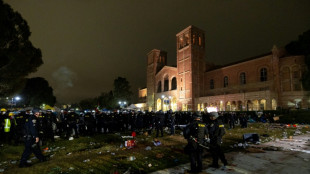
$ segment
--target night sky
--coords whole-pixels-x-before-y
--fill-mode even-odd
[[[30,39],[34,46],[41,49],[44,63],[31,77],[43,77],[48,80],[53,89],[58,102],[77,102],[82,99],[98,96],[103,92],[107,92],[113,89],[113,82],[118,76],[125,77],[131,85],[132,90],[137,96],[138,88],[146,87],[146,67],[147,53],[155,48],[164,50],[168,52],[168,65],[176,65],[176,34],[188,26],[193,25],[204,30],[206,38],[206,60],[218,64],[226,64],[269,52],[274,44],[281,48],[293,40],[297,40],[298,36],[310,28],[310,0],[304,0],[171,0],[43,0],[3,0],[15,10],[19,12],[28,23],[32,34]]]

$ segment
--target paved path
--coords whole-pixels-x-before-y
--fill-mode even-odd
[[[253,147],[247,149],[248,153],[234,152],[225,154],[228,162],[233,165],[227,166],[226,170],[215,169],[211,168],[206,168],[200,173],[221,174],[286,174],[297,173],[306,174],[310,174],[310,133],[309,133],[297,136],[294,136],[293,139],[288,139],[278,140],[266,143]],[[154,172],[152,174],[182,174],[187,172],[185,171],[190,169],[190,163],[182,165],[176,167]],[[208,158],[203,161],[204,166],[209,165],[212,159]],[[269,149],[267,150],[261,150],[259,149]],[[276,150],[281,148],[281,151]],[[276,151],[269,151],[274,149]]]

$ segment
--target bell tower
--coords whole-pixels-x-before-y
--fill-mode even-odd
[[[155,88],[156,84],[155,80],[155,76],[163,67],[167,65],[167,52],[155,49],[154,49],[148,53],[147,56],[147,98],[148,110],[155,110]]]
[[[195,103],[194,99],[201,96],[203,88],[203,75],[205,67],[205,63],[204,59],[205,55],[205,36],[204,31],[198,28],[193,26],[189,26],[180,32],[176,35],[177,66],[178,72],[178,83],[177,81],[178,87],[179,96],[178,103],[178,110],[188,111],[192,111],[196,110]]]

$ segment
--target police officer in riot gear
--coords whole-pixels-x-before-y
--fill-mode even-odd
[[[156,115],[155,121],[156,127],[156,139],[159,135],[159,130],[161,133],[161,137],[163,137],[163,128],[165,124],[165,116],[163,111],[161,110],[157,112]]]
[[[77,129],[77,123],[79,122],[79,118],[78,114],[75,113],[74,109],[70,109],[68,114],[66,118],[67,128],[67,136],[65,136],[69,139],[71,135],[73,130],[74,130],[75,136],[75,138],[78,138],[79,137],[79,133]]]
[[[53,114],[51,109],[48,109],[46,112],[45,119],[44,132],[46,137],[51,139],[52,142],[55,142],[54,135],[53,123],[54,125],[56,122],[56,116]]]
[[[37,158],[42,162],[46,161],[45,157],[42,155],[39,144],[39,134],[37,130],[37,119],[39,116],[40,115],[39,110],[33,110],[34,115],[32,115],[27,119],[24,127],[25,131],[25,149],[22,155],[20,162],[19,167],[29,167],[30,165],[31,164],[27,163],[27,160],[31,154],[32,153],[34,153]]]
[[[188,142],[187,149],[187,150],[189,154],[191,166],[191,170],[188,172],[192,173],[201,172],[202,170],[202,154],[204,146],[203,145],[205,139],[208,134],[208,130],[206,124],[202,122],[202,120],[201,113],[195,113],[193,116],[193,121],[185,128],[186,132],[185,139],[186,137]]]
[[[218,160],[219,158],[222,162],[224,166],[223,169],[227,165],[227,161],[223,152],[221,148],[222,138],[222,137],[225,133],[224,125],[221,119],[218,119],[219,116],[217,112],[211,112],[210,115],[210,123],[208,126],[210,142],[210,151],[213,159],[213,163],[209,166],[215,168],[219,168]]]

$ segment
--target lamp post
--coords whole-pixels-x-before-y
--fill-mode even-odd
[[[119,102],[120,108],[124,108],[124,106],[128,103],[125,101],[119,101],[118,104]]]
[[[16,98],[13,97],[11,100],[11,110],[14,104],[14,100],[15,100],[15,106],[17,104],[17,100],[18,102],[21,98],[18,96],[14,97]]]

